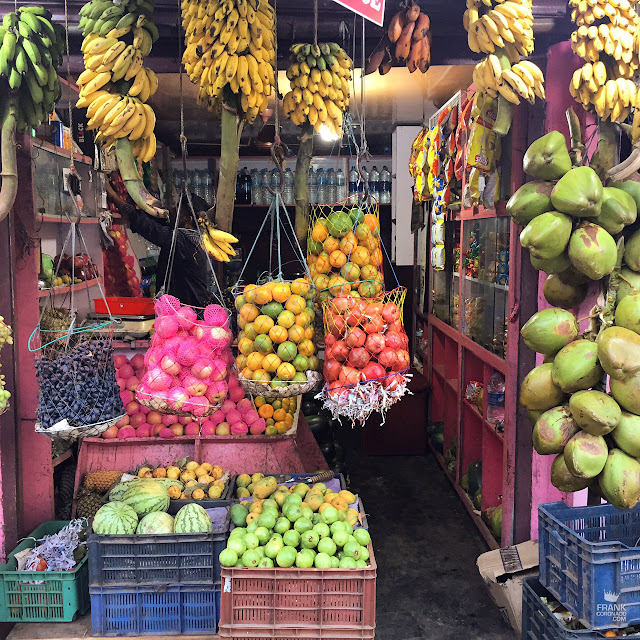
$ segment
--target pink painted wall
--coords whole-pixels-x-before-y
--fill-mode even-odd
[[[595,119],[593,115],[585,111],[572,97],[569,92],[569,84],[574,71],[584,62],[572,52],[568,41],[550,47],[547,58],[546,81],[546,93],[547,97],[545,131],[557,130],[563,133],[569,146],[569,131],[565,112],[569,105],[573,107],[581,122],[583,133],[583,142],[587,143],[595,130]],[[562,500],[570,505],[577,506],[585,505],[587,500],[587,490],[575,493],[563,494],[550,484],[550,469],[555,456],[542,456],[533,451],[532,474],[531,538],[538,539],[538,504]],[[587,316],[594,303],[598,287],[597,283],[591,283],[586,300],[579,308],[573,310],[579,319]],[[538,286],[538,309],[550,308],[543,295],[542,289],[547,275],[540,271]],[[593,136],[588,151],[592,152],[597,144],[597,137]],[[580,323],[581,332],[587,329],[587,320]],[[537,364],[541,364],[543,357],[539,355]]]

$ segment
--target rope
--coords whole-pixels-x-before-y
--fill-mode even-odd
[[[65,16],[65,31],[66,47],[67,69],[67,81],[71,83],[70,62],[69,28],[69,23],[68,0],[65,0],[64,4]],[[68,99],[69,125],[71,133],[70,156],[70,169],[75,172],[75,166],[73,152],[73,119],[71,101],[71,94],[70,87],[67,87],[68,93]],[[75,194],[70,190],[73,199],[75,199]]]
[[[318,0],[314,0],[314,45],[317,46],[318,42]]]
[[[279,95],[278,72],[278,43],[277,20],[277,0],[274,0],[274,61],[273,65],[274,69],[274,81],[275,85],[274,89],[275,93],[275,106],[274,110],[275,122],[275,134],[274,145],[279,142],[280,131],[279,114]]]

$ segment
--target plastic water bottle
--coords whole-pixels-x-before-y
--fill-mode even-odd
[[[181,172],[175,170],[174,175],[174,186],[176,191],[179,192],[181,191],[183,180],[183,176]]]
[[[346,200],[347,196],[347,189],[345,176],[341,169],[338,169],[336,176],[336,201],[339,202]]]
[[[278,169],[274,168],[271,172],[270,183],[272,190],[276,191],[280,191],[281,186],[280,181],[280,174]],[[284,197],[284,194],[281,195]]]
[[[362,178],[360,178],[359,185],[359,191],[360,195],[364,196],[366,190],[364,182],[369,183],[369,173],[364,165],[362,167]]]
[[[380,198],[379,187],[380,176],[376,166],[374,165],[369,175],[369,190],[371,197],[375,198],[379,202]]]
[[[316,173],[311,165],[309,169],[308,180],[308,196],[310,204],[316,204],[317,190],[317,180]]]
[[[209,171],[203,171],[203,185],[204,199],[210,207],[213,202],[213,182],[212,177]]]
[[[201,196],[201,182],[200,171],[196,170],[192,170],[190,173],[190,179],[189,190],[196,195]]]
[[[262,169],[260,173],[261,173],[262,183],[262,195],[263,205],[269,205],[273,197],[270,191],[269,191],[271,176],[270,172],[266,169]]]
[[[387,167],[383,165],[383,169],[380,173],[380,185],[379,189],[380,195],[380,204],[391,204],[391,175]]]
[[[358,200],[358,174],[354,165],[349,172],[348,192],[349,198],[349,202],[352,204],[356,204]]]
[[[322,168],[319,168],[316,173],[317,173],[317,204],[327,204],[327,196],[326,177]]]
[[[243,167],[243,200],[244,204],[251,205],[251,176],[250,172],[247,167]]]
[[[490,424],[503,426],[505,417],[505,383],[504,379],[500,373],[495,370],[489,380],[487,387],[487,396],[488,402],[487,415],[487,419]]]
[[[284,187],[283,198],[286,205],[294,205],[294,185],[295,179],[294,174],[290,168],[285,169],[284,182]]]
[[[256,168],[251,170],[251,204],[259,206],[263,204],[262,191],[262,181],[260,173]]]
[[[334,169],[330,168],[327,172],[326,176],[327,188],[327,202],[331,204],[337,202],[337,191],[336,174]]]

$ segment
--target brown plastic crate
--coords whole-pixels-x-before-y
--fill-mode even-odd
[[[355,629],[330,628],[326,629],[302,628],[295,629],[283,628],[244,628],[231,630],[219,628],[218,638],[228,640],[296,640],[300,639],[319,640],[348,640],[352,639],[375,640],[375,628],[370,627]]]
[[[376,583],[377,567],[371,544],[369,566],[361,569],[288,569],[222,568],[221,576],[222,584],[220,635],[227,638],[373,638],[376,608]],[[343,630],[349,630],[359,635],[344,635]],[[312,635],[294,635],[307,632]]]

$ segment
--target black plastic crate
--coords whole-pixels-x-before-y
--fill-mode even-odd
[[[187,585],[90,587],[92,635],[99,636],[215,635],[217,631],[220,617],[220,583],[214,585],[204,586]]]
[[[218,507],[209,511],[214,525],[213,533],[201,534],[117,535],[90,535],[88,540],[89,562],[89,585],[93,587],[118,585],[181,584],[213,584],[220,581],[220,565],[218,556],[226,545],[230,520],[228,507]]]

